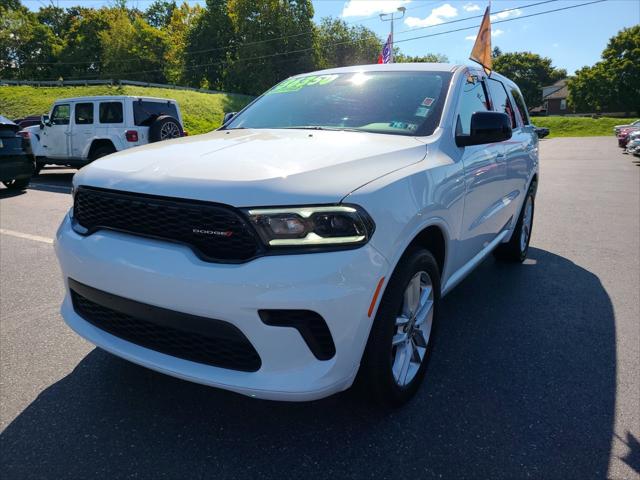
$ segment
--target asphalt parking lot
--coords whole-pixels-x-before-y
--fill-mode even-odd
[[[351,391],[321,401],[299,404],[260,401],[174,379],[125,362],[93,347],[70,331],[57,313],[64,291],[51,243],[60,220],[70,205],[71,170],[48,168],[24,194],[0,190],[0,474],[3,479],[52,478],[408,478],[543,478],[547,479],[640,478],[640,168],[632,157],[621,155],[613,137],[544,140],[541,145],[541,174],[530,257],[523,266],[498,264],[491,257],[444,300],[437,341],[425,383],[417,397],[403,409],[389,413],[370,407]]]

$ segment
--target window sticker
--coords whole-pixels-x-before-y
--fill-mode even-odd
[[[422,104],[423,106],[430,107],[433,103],[435,100],[435,99],[431,97],[427,97],[423,100]]]
[[[303,88],[312,86],[325,85],[332,82],[338,78],[338,75],[334,74],[335,75],[324,75],[300,77],[288,79],[282,82],[266,93],[268,94],[283,93],[288,93],[301,90]]]
[[[420,117],[425,117],[427,116],[430,109],[428,107],[424,106],[419,106],[416,111],[414,115]]]
[[[413,131],[417,130],[418,125],[416,124],[398,121],[393,121],[389,123],[389,127],[394,128],[406,130]]]

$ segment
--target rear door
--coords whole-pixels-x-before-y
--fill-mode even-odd
[[[531,174],[537,161],[538,141],[534,126],[530,123],[527,110],[520,92],[516,87],[497,82],[509,93],[509,104],[512,110],[514,123],[512,137],[506,144],[507,168],[507,177],[505,185],[508,198],[513,199],[509,207],[513,216],[517,218],[528,187]]]
[[[503,205],[504,187],[507,171],[504,155],[504,146],[500,143],[458,147],[464,167],[465,188],[466,192],[462,225],[460,236],[461,242],[459,265],[465,264],[493,240],[506,224],[509,217],[504,210]],[[469,134],[471,117],[474,112],[490,110],[485,81],[475,74],[462,79],[463,84],[456,117],[456,134]]]
[[[54,106],[50,116],[50,125],[48,125],[42,130],[41,141],[46,156],[52,158],[69,158],[71,103],[61,103]]]
[[[95,102],[79,102],[74,104],[71,131],[71,156],[74,158],[82,158],[88,152],[90,143],[95,134],[95,127],[94,123],[95,115]]]

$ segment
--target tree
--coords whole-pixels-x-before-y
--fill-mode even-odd
[[[94,78],[99,76],[102,69],[102,56],[103,50],[100,38],[100,33],[108,29],[110,20],[112,15],[111,10],[105,8],[97,9],[82,7],[73,7],[67,10],[68,26],[63,34],[63,45],[58,56],[57,75],[64,78]]]
[[[228,0],[229,16],[232,22],[234,35],[238,44],[233,60],[226,68],[224,83],[227,89],[254,95],[259,94],[289,76],[314,69],[317,62],[315,40],[316,29],[313,20],[314,11],[311,0]]]
[[[130,20],[128,12],[118,9],[112,11],[113,17],[107,29],[99,33],[100,41],[102,45],[102,76],[117,79],[127,79],[156,82],[164,82],[164,59],[167,49],[168,41],[166,33],[152,27],[140,16],[135,17],[133,21]]]
[[[61,46],[51,28],[38,22],[37,16],[24,7],[18,4],[16,9],[16,2],[7,2],[0,5],[0,78],[32,79],[37,78],[51,78],[54,71],[54,63]]]
[[[155,0],[144,13],[144,17],[148,24],[156,28],[161,29],[167,27],[171,21],[174,12],[177,8],[177,3],[173,0]]]
[[[529,52],[514,52],[510,53],[503,53],[493,59],[493,67],[495,71],[506,76],[518,84],[526,102],[529,107],[540,105],[542,98],[542,87],[550,85],[567,76],[566,70],[553,67],[551,59]]]
[[[223,89],[223,74],[226,64],[235,55],[236,42],[232,24],[226,0],[207,0],[205,9],[195,14],[190,27],[186,34],[184,56],[183,80],[191,86]]]
[[[443,54],[437,54],[429,53],[425,55],[419,56],[412,56],[394,52],[394,62],[399,63],[448,63],[449,60],[447,56]]]
[[[168,47],[165,56],[165,76],[170,83],[178,84],[184,81],[185,57],[185,53],[190,26],[202,13],[202,8],[198,5],[191,7],[188,3],[184,2],[180,7],[173,10],[171,18],[166,28],[166,32],[168,37]]]
[[[577,72],[574,78],[569,80],[569,102],[578,111],[584,112],[599,111],[620,111],[628,113],[634,111],[640,113],[640,25],[621,30],[616,36],[611,38],[602,54],[602,60],[591,67],[584,67]]]
[[[342,20],[328,17],[322,19],[318,29],[317,38],[318,59],[317,68],[326,68],[375,63],[381,48],[381,41],[374,32],[364,26],[349,26]]]

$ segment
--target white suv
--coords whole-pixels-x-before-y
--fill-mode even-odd
[[[416,391],[424,375],[442,298],[491,252],[508,261],[521,262],[528,253],[538,173],[538,141],[517,85],[495,72],[488,78],[481,69],[444,64],[396,64],[340,68],[293,77],[269,90],[215,132],[114,154],[82,169],[74,178],[74,205],[57,233],[56,248],[67,290],[61,313],[69,325],[80,335],[113,354],[170,375],[256,397],[283,400],[313,400],[349,388],[357,377],[369,393],[385,403],[400,405]]]
[[[182,117],[176,100],[148,97],[114,96],[95,96],[63,99],[56,101],[48,115],[43,115],[40,125],[28,127],[23,131],[28,132],[32,152],[36,159],[38,170],[47,164],[65,165],[79,168],[96,159],[114,152],[145,144],[183,136]]]

